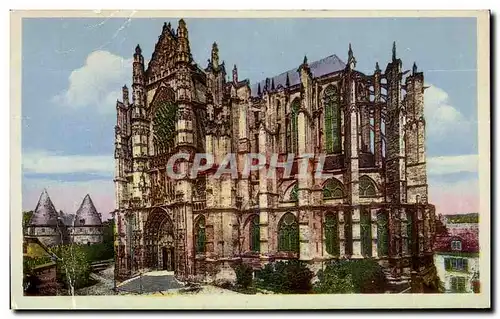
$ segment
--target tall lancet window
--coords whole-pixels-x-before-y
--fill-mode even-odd
[[[333,213],[328,213],[325,215],[324,228],[325,236],[326,252],[331,255],[338,256],[340,252],[339,240],[338,231],[338,215]]]
[[[196,253],[205,253],[206,247],[206,239],[205,224],[205,220],[204,216],[200,216],[200,217],[196,223],[195,228],[195,236],[196,238],[195,243],[196,249]]]
[[[281,219],[279,223],[278,232],[278,250],[286,252],[299,252],[299,230],[297,221],[295,216],[290,213],[286,213]]]
[[[298,153],[298,112],[300,108],[300,101],[297,97],[291,104],[290,120],[288,121],[287,134],[287,153]]]
[[[327,154],[341,153],[341,113],[339,101],[339,96],[337,88],[331,85],[325,89],[324,97],[325,121],[325,140],[326,144],[325,147]]]
[[[259,252],[260,250],[260,226],[259,217],[258,215],[254,215],[251,220],[250,223],[250,250],[255,252]]]

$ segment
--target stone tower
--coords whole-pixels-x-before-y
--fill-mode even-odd
[[[97,211],[89,194],[87,194],[84,198],[80,206],[75,215],[73,224],[70,230],[72,242],[78,244],[88,244],[86,245],[102,243],[103,239],[103,233],[101,216]]]
[[[28,235],[35,236],[45,245],[50,246],[58,245],[66,242],[68,237],[67,230],[49,196],[46,189],[44,189],[40,196],[39,200],[29,223],[28,230]]]

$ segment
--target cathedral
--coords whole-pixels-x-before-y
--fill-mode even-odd
[[[293,69],[252,84],[249,79],[239,80],[236,64],[228,74],[217,44],[213,44],[209,62],[204,68],[195,62],[191,53],[187,25],[181,18],[176,29],[166,22],[147,66],[139,44],[133,53],[132,101],[127,86],[123,87],[123,98],[116,103],[115,150],[116,231],[115,238],[116,277],[119,281],[150,270],[170,270],[179,280],[205,281],[234,278],[234,267],[241,263],[248,263],[256,270],[273,261],[296,259],[306,262],[312,270],[319,270],[328,260],[344,258],[353,259],[374,258],[383,266],[388,279],[394,282],[407,281],[413,276],[423,276],[432,266],[435,209],[428,201],[425,142],[424,93],[424,76],[414,63],[412,70],[403,70],[394,43],[391,59],[383,71],[375,60],[373,73],[365,74],[356,70],[356,57],[350,45],[345,61],[334,54],[310,63],[305,56]],[[235,154],[237,163],[242,163],[250,152],[268,157],[276,153],[283,163],[289,154],[294,154],[290,176],[279,170],[272,178],[265,174],[266,167],[236,179],[226,175],[213,177],[226,154]],[[212,154],[215,159],[212,169],[192,177],[187,174],[193,165],[193,159],[198,153]],[[316,173],[298,174],[298,162],[307,161],[306,166],[318,164],[321,153],[324,159],[322,170],[328,178],[318,177]],[[173,170],[186,173],[183,179],[169,178],[169,158],[178,153],[190,154],[187,159],[175,162]],[[305,159],[304,154],[317,154]]]

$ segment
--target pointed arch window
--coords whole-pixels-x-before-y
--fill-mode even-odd
[[[260,224],[259,217],[260,216],[257,215],[253,216],[250,222],[250,250],[254,252],[259,252],[260,250]]]
[[[287,124],[287,153],[298,153],[298,112],[300,108],[300,101],[297,97],[291,104],[291,108],[290,117]]]
[[[377,253],[379,257],[387,256],[389,251],[388,234],[388,219],[387,212],[383,210],[380,210],[377,215]]]
[[[299,230],[298,223],[295,216],[291,213],[286,213],[281,219],[279,223],[278,240],[278,250],[285,252],[299,252]]]
[[[177,106],[174,102],[168,101],[161,101],[155,106],[156,112],[153,121],[153,136],[154,150],[156,154],[161,154],[169,152],[173,148],[175,139],[175,128],[177,117]]]
[[[326,182],[324,187],[323,190],[323,198],[326,199],[340,199],[344,197],[344,189],[342,183],[338,180],[334,178],[332,178]]]
[[[359,180],[359,193],[360,197],[376,197],[377,191],[377,189],[375,183],[370,177],[366,176],[362,176]]]
[[[361,207],[361,218],[360,222],[361,232],[361,250],[362,248],[361,254],[366,257],[372,257],[372,239],[371,222],[370,209],[366,207]]]
[[[205,222],[205,218],[206,217],[202,216],[197,220],[195,227],[195,234],[196,238],[195,243],[196,249],[196,253],[205,253],[206,249],[206,235]]]
[[[325,114],[324,118],[325,122],[325,141],[326,143],[325,148],[327,154],[334,154],[341,153],[342,150],[341,145],[341,113],[339,99],[338,89],[334,86],[330,85],[325,89],[324,98],[324,104]]]
[[[327,213],[325,217],[324,226],[325,236],[326,252],[331,255],[338,256],[340,252],[339,242],[338,229],[338,215],[333,213]]]
[[[299,185],[295,184],[290,192],[290,200],[296,202],[298,201],[298,186]]]

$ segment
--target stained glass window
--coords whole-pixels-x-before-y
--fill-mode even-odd
[[[323,189],[323,198],[326,199],[339,199],[344,197],[344,192],[342,183],[338,180],[334,178],[327,181]]]
[[[290,200],[293,201],[297,202],[298,200],[298,186],[299,185],[295,184],[290,193]]]
[[[199,253],[205,253],[206,243],[205,220],[205,219],[202,215],[198,220],[195,227],[196,235],[196,252]]]
[[[364,206],[361,210],[361,219],[360,223],[361,231],[361,250],[362,248],[361,254],[366,257],[371,257],[372,253],[372,240],[371,223],[370,210]]]
[[[300,108],[300,100],[297,98],[292,102],[291,107],[291,112],[290,116],[289,127],[287,131],[287,151],[290,153],[298,153],[298,112]]]
[[[388,219],[387,212],[386,212],[382,210],[377,214],[377,251],[379,257],[386,256],[388,255],[388,250],[389,246],[388,239]]]
[[[292,213],[286,213],[281,219],[279,223],[278,246],[279,251],[292,252],[299,252],[299,230],[297,221],[295,217]]]
[[[153,136],[156,154],[161,154],[170,151],[173,147],[175,139],[175,127],[177,116],[177,105],[172,102],[166,101],[158,102],[158,103],[154,119],[153,120],[153,128],[154,136]]]
[[[328,254],[338,256],[340,252],[339,242],[338,229],[338,222],[337,215],[332,213],[328,213],[325,217],[324,225],[326,250]]]
[[[253,216],[250,222],[250,250],[255,252],[259,252],[260,250],[260,230],[259,217],[260,216],[257,215]]]
[[[341,113],[338,94],[336,86],[328,86],[325,90],[324,102],[325,116],[324,115],[325,123],[325,139],[326,145],[325,144],[326,154],[341,153]]]
[[[359,193],[360,197],[375,197],[376,195],[376,187],[374,182],[370,177],[366,176],[362,176],[359,180]]]

